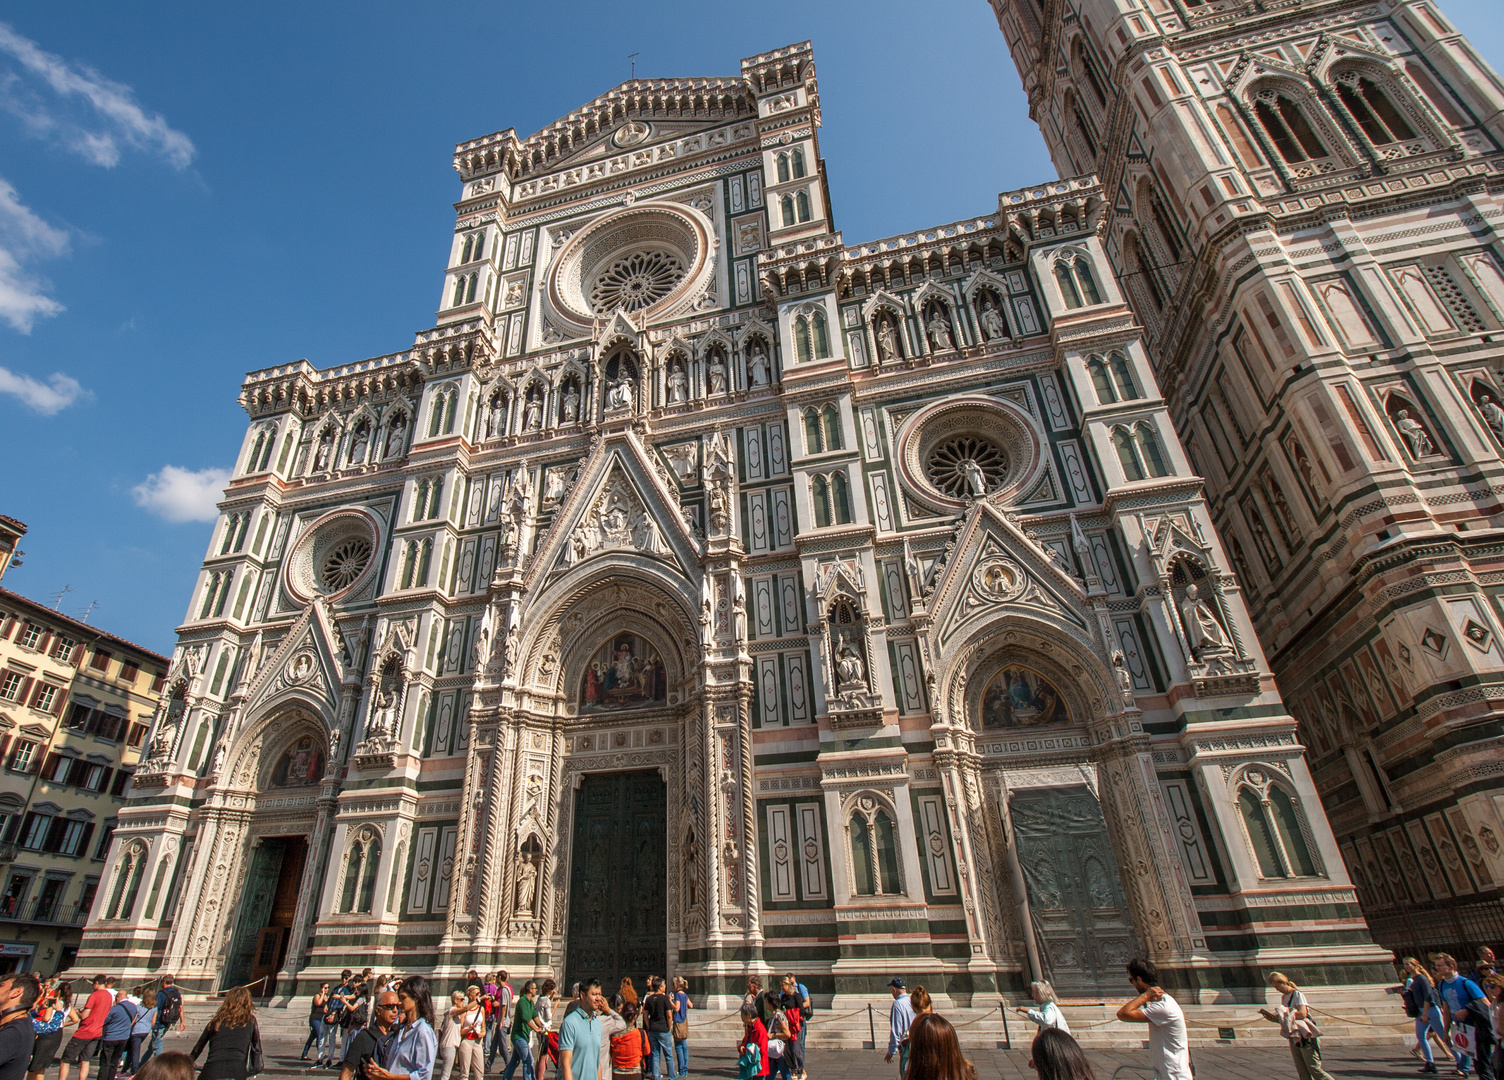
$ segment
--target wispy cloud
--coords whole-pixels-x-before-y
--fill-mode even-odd
[[[46,51],[5,23],[0,21],[0,56],[12,61],[11,70],[0,72],[0,107],[16,116],[32,136],[54,142],[97,166],[112,167],[120,161],[123,146],[161,156],[176,169],[186,169],[196,153],[189,136],[171,127],[160,114],[148,112],[136,101],[132,88],[107,78],[86,64],[70,61]]]
[[[14,373],[0,366],[0,393],[13,395],[29,408],[45,416],[52,416],[88,394],[76,379],[60,373],[55,373],[44,383],[31,377]]]
[[[211,468],[195,471],[172,465],[167,465],[131,490],[137,504],[170,522],[213,521],[217,515],[216,505],[230,478],[229,469]]]
[[[68,250],[69,238],[67,233],[48,224],[22,203],[15,189],[0,177],[0,317],[21,333],[29,333],[36,319],[55,315],[63,310],[63,305],[47,295],[48,283],[28,270],[25,264],[36,259],[60,256]]]

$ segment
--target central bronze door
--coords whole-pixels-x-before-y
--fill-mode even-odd
[[[639,988],[647,974],[666,975],[666,786],[656,771],[586,775],[577,793],[574,820],[564,994],[573,982],[597,977],[608,995],[615,991],[622,976],[630,976]]]

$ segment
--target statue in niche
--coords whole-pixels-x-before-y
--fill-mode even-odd
[[[489,640],[489,632],[483,626],[477,635],[472,652],[472,667],[477,670],[483,667],[488,655],[487,649]]]
[[[575,383],[571,380],[566,386],[561,409],[561,415],[563,423],[575,423],[579,418],[579,412],[581,395]]]
[[[879,361],[883,362],[900,359],[901,355],[894,317],[887,315],[880,315],[877,320],[876,333],[879,355]]]
[[[985,495],[987,483],[985,475],[978,462],[968,457],[961,465],[961,469],[966,482],[968,494],[976,499]]]
[[[1196,584],[1191,584],[1186,587],[1181,607],[1181,613],[1189,645],[1194,656],[1199,660],[1203,652],[1217,652],[1227,650],[1229,646],[1225,630],[1208,603],[1200,597]]]
[[[486,412],[486,421],[485,432],[487,438],[493,438],[503,433],[503,423],[505,404],[505,396],[498,391],[490,399]]]
[[[315,453],[313,468],[315,472],[323,471],[328,468],[331,460],[334,442],[334,433],[332,428],[327,428],[320,434]]]
[[[931,343],[932,351],[939,352],[953,350],[954,344],[951,329],[942,307],[937,304],[933,309],[931,315],[926,324],[926,331]]]
[[[1002,315],[989,299],[984,300],[979,320],[984,335],[987,341],[997,341],[1006,337],[1006,327]]]
[[[1488,427],[1500,441],[1504,443],[1504,408],[1501,408],[1491,395],[1485,393],[1480,396],[1479,407],[1480,411]]]
[[[709,386],[709,394],[714,395],[722,395],[726,393],[727,385],[727,369],[723,353],[718,349],[713,349],[710,354],[708,370]]]
[[[519,870],[516,897],[516,911],[520,914],[532,914],[538,874],[537,868],[531,860],[523,862]]]
[[[847,633],[843,631],[839,634],[835,663],[839,689],[863,683],[864,665],[862,658],[856,647],[851,642]]]
[[[389,425],[384,448],[384,456],[388,458],[393,457],[401,451],[405,439],[406,421],[406,414],[398,412],[392,419]]]
[[[668,378],[669,400],[670,404],[678,404],[686,400],[687,394],[687,379],[682,364],[677,361],[671,364]]]
[[[616,381],[612,383],[607,392],[605,406],[607,412],[630,411],[633,407],[633,394],[630,380],[627,374],[623,373]]]
[[[1408,410],[1401,408],[1396,412],[1395,425],[1408,444],[1413,457],[1418,459],[1435,454],[1434,445],[1423,425],[1412,417]]]
[[[751,388],[760,388],[769,385],[770,379],[770,364],[766,349],[759,340],[753,343],[748,354],[748,362]]]
[[[349,455],[350,464],[363,464],[369,446],[370,436],[370,427],[368,422],[362,421],[355,430]]]
[[[1112,656],[1112,663],[1124,704],[1131,705],[1133,701],[1132,677],[1126,666],[1123,652],[1114,652]]]
[[[534,431],[540,429],[542,424],[542,396],[539,391],[534,390],[529,393],[524,411],[524,431]]]
[[[543,501],[547,504],[555,504],[561,502],[564,496],[566,483],[566,470],[562,468],[552,468],[545,474]]]

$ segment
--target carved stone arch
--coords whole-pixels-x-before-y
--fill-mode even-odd
[[[1241,787],[1247,786],[1263,797],[1271,785],[1278,784],[1284,788],[1287,794],[1298,799],[1299,793],[1293,777],[1285,765],[1267,760],[1242,763],[1227,775],[1227,790],[1230,797],[1235,800]]]
[[[1410,125],[1415,136],[1429,140],[1433,149],[1440,149],[1453,141],[1424,94],[1404,77],[1389,58],[1366,50],[1356,42],[1345,42],[1342,50],[1326,50],[1312,72],[1312,77],[1335,90],[1336,84],[1349,74],[1366,76],[1378,85],[1393,106]]]
[[[864,322],[870,323],[874,315],[883,310],[888,310],[902,322],[907,312],[907,307],[903,299],[885,289],[878,289],[863,305],[861,311]]]
[[[735,342],[729,334],[720,328],[716,328],[705,334],[697,341],[695,356],[701,359],[707,356],[711,346],[718,344],[725,349],[728,365],[735,349]]]
[[[271,721],[263,728],[255,768],[255,791],[264,792],[272,787],[272,775],[283,757],[304,737],[312,737],[315,745],[324,756],[326,773],[330,766],[327,753],[332,725],[324,718],[300,709],[289,713],[284,710],[271,717]],[[284,720],[286,725],[277,725],[277,720]]]
[[[637,633],[656,648],[664,664],[668,692],[664,707],[672,707],[691,691],[690,683],[696,678],[701,657],[689,583],[672,577],[661,568],[642,565],[634,557],[613,555],[576,569],[541,598],[536,609],[550,613],[541,619],[524,616],[523,624],[539,627],[523,638],[520,649],[534,684],[553,699],[555,715],[574,715],[577,709],[576,691],[591,658],[614,633]]]
[[[886,791],[872,787],[863,787],[842,794],[840,800],[840,812],[843,823],[856,813],[871,819],[879,809],[885,810],[897,825],[897,809],[892,790]]]
[[[290,691],[267,701],[259,715],[236,732],[226,754],[226,765],[220,774],[219,787],[254,793],[265,790],[269,757],[265,750],[269,738],[278,746],[289,743],[304,734],[314,734],[326,748],[336,721],[328,703],[320,701],[297,691]]]
[[[1114,673],[1098,642],[1087,640],[1084,630],[1051,622],[1037,615],[1005,611],[985,623],[952,651],[957,657],[941,682],[950,721],[980,731],[984,693],[995,676],[1011,664],[1026,667],[1044,677],[1060,696],[1072,726],[1088,725],[1123,710],[1122,698]]]
[[[868,614],[865,591],[846,565],[839,564],[821,571],[817,576],[816,587],[822,618],[828,613],[832,605],[838,600],[844,599],[852,604],[860,618],[866,618]]]
[[[1341,129],[1310,81],[1303,73],[1272,70],[1249,74],[1238,88],[1229,91],[1240,97],[1254,119],[1251,126],[1256,136],[1263,144],[1265,154],[1288,169],[1291,165],[1273,144],[1268,132],[1257,116],[1256,103],[1261,100],[1270,101],[1272,95],[1281,94],[1292,100],[1325,147],[1328,156],[1337,159],[1345,169],[1362,163],[1348,136]]]
[[[982,322],[986,305],[992,305],[1003,321],[1004,337],[1011,338],[1018,337],[1019,331],[1008,299],[1009,293],[1006,283],[999,275],[984,267],[975,271],[962,285],[962,295],[971,307],[977,326],[982,329],[981,336],[984,342],[989,339]]]

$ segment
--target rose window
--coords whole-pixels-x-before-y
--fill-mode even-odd
[[[649,249],[631,253],[614,261],[598,274],[590,290],[589,302],[594,313],[603,314],[619,309],[631,312],[646,308],[668,296],[685,277],[685,267],[677,256],[665,250]]]
[[[335,546],[324,558],[320,571],[321,584],[327,592],[336,592],[343,590],[357,580],[370,562],[373,549],[369,540],[357,537],[344,540]]]
[[[954,498],[963,499],[972,494],[974,478],[979,472],[985,483],[985,492],[991,492],[1000,487],[1008,469],[1008,457],[1004,450],[992,440],[976,435],[964,435],[942,442],[931,449],[924,462],[925,478],[939,491]]]

